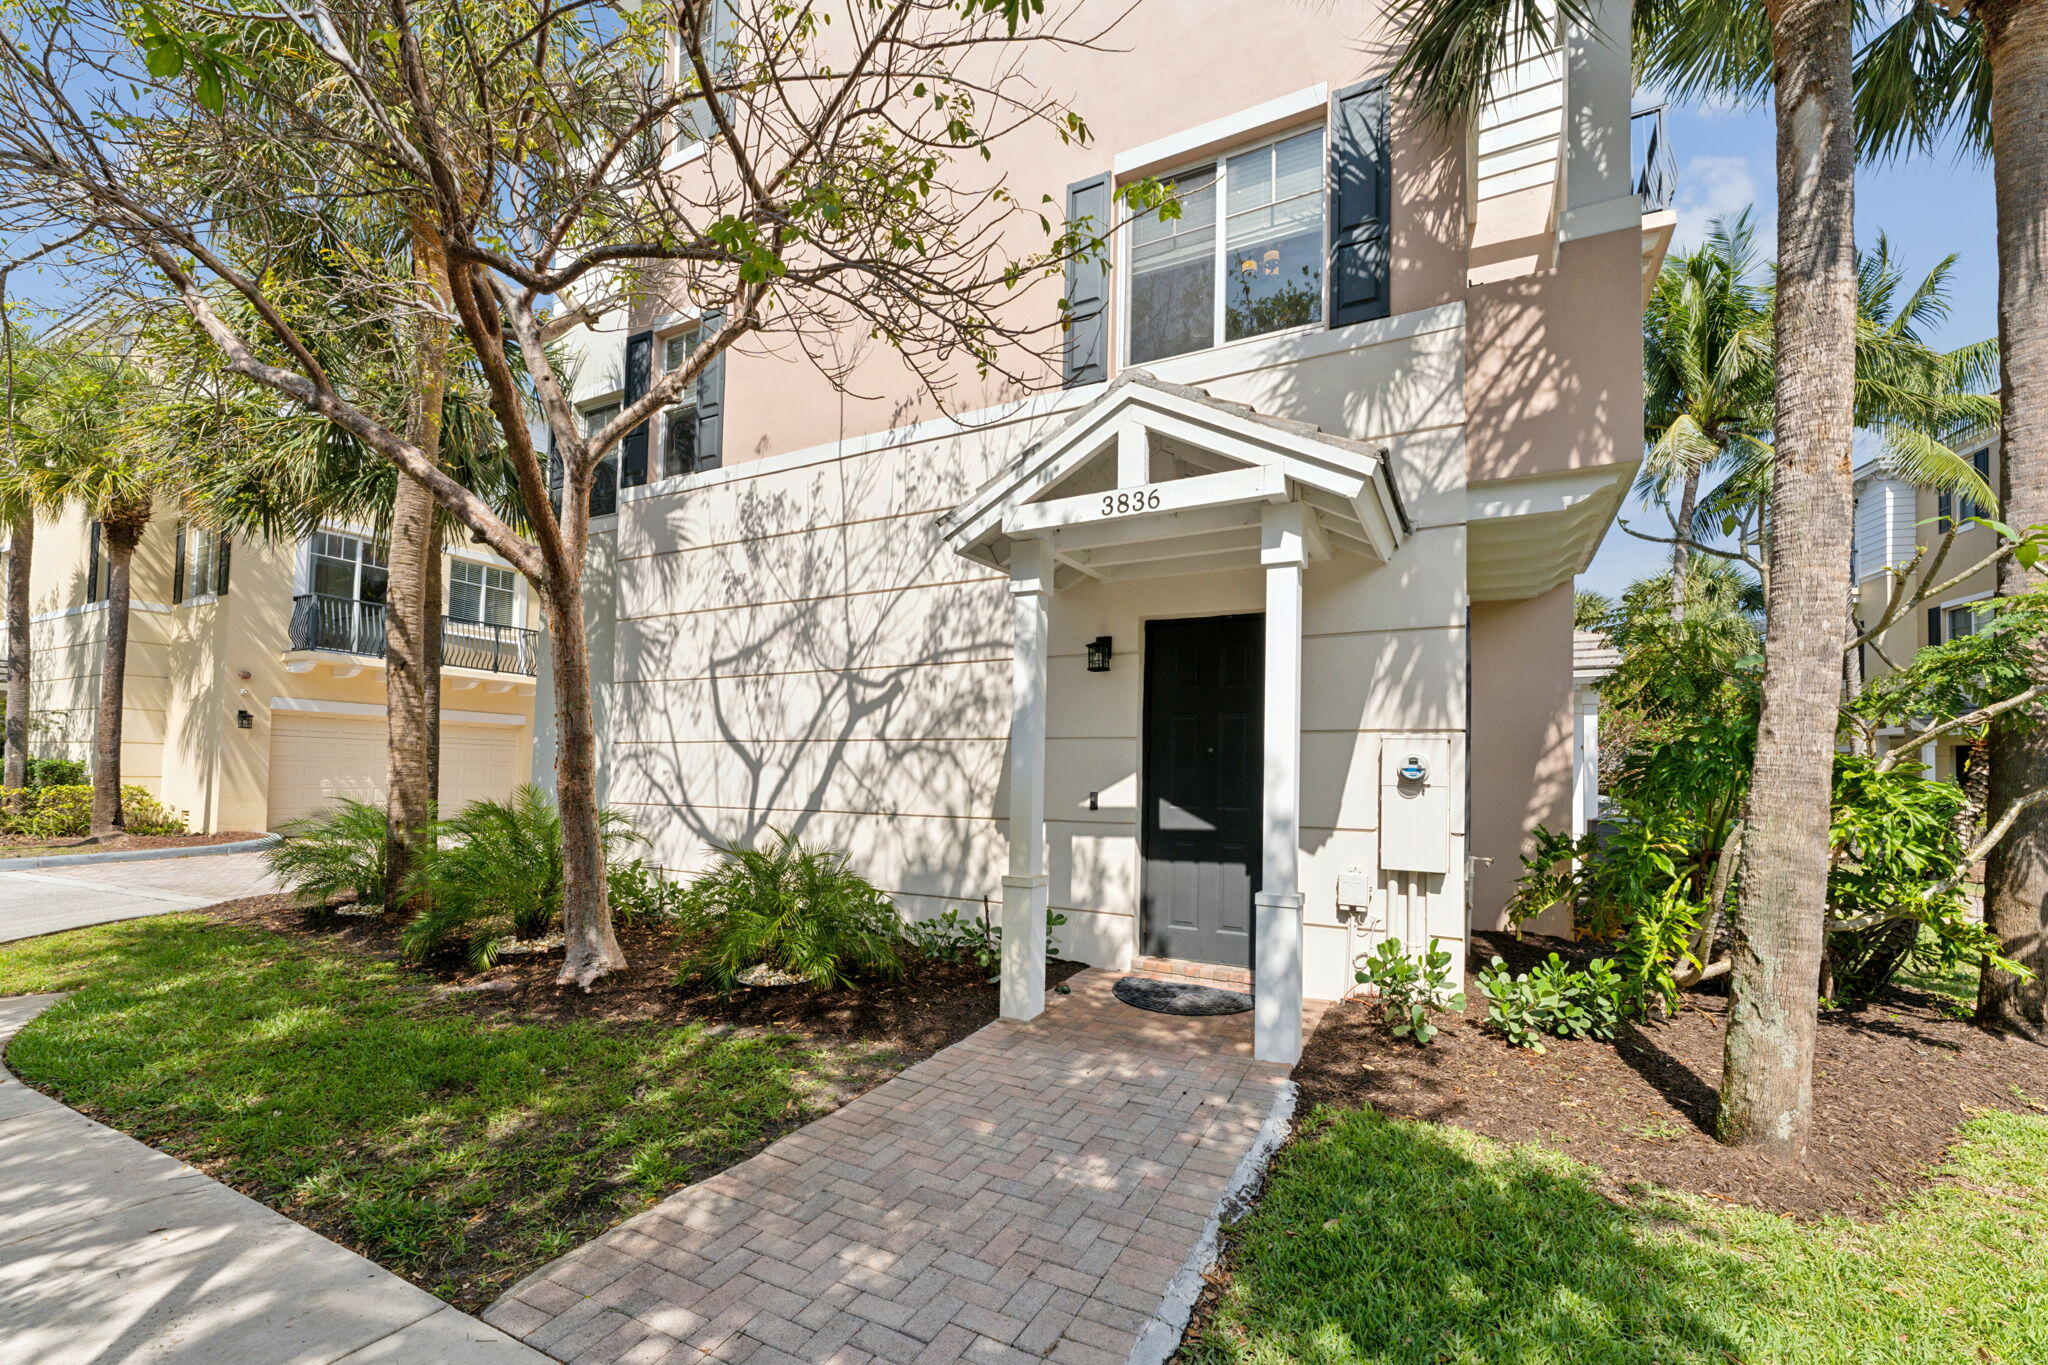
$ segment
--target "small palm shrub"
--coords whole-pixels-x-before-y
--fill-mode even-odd
[[[328,904],[351,896],[363,907],[382,905],[386,897],[386,812],[382,807],[343,797],[320,810],[284,823],[275,831],[283,840],[265,853],[271,875],[304,904]]]
[[[902,924],[890,899],[850,867],[844,852],[807,847],[779,830],[760,846],[720,845],[717,865],[682,891],[682,918],[684,936],[699,939],[683,974],[729,991],[748,967],[767,966],[824,987],[844,987],[857,976],[899,977],[903,971]]]
[[[562,910],[564,874],[562,824],[558,808],[545,792],[530,784],[519,787],[508,802],[478,801],[436,827],[438,850],[422,862],[408,880],[408,892],[420,895],[426,907],[402,930],[401,947],[406,959],[417,962],[460,939],[469,963],[480,970],[493,964],[508,941],[541,938],[551,931]],[[640,837],[620,813],[600,811],[600,827],[607,860]]]

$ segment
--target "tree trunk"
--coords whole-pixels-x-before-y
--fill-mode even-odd
[[[387,598],[386,668],[388,765],[386,847],[387,901],[423,910],[418,896],[405,892],[406,879],[415,869],[418,849],[435,814],[438,791],[442,572],[438,508],[428,488],[400,473],[394,498]],[[423,216],[413,224],[414,279],[436,302],[439,314],[420,324],[417,340],[418,381],[407,416],[405,437],[431,458],[439,456],[449,371],[449,276],[440,238]]]
[[[405,890],[406,879],[415,869],[416,851],[433,816],[430,711],[426,682],[427,640],[438,624],[427,615],[426,581],[437,572],[434,495],[412,478],[399,474],[392,521],[386,608],[386,675],[388,764],[386,844],[387,904],[413,906],[417,899]]]
[[[1991,77],[1991,123],[1999,272],[1999,334],[2002,366],[2000,490],[2003,521],[2020,530],[2048,522],[2048,254],[2048,129],[2042,118],[2048,103],[2048,5],[2036,0],[1986,0],[1973,8],[1983,22]],[[1985,922],[2002,943],[2005,955],[2033,970],[2030,981],[1986,966],[1981,976],[1976,1018],[1984,1026],[2041,1040],[2048,1037],[2048,806],[2036,805],[2024,813],[1986,859]],[[1993,722],[1989,736],[1989,815],[1991,823],[2029,791],[2048,785],[2048,731],[2024,725],[2016,714]],[[2007,557],[1999,565],[1998,591],[2007,596],[2040,585],[2042,574]],[[2037,652],[2036,678],[2048,664]]]
[[[606,898],[605,867],[598,827],[595,780],[596,738],[580,565],[553,573],[546,597],[556,708],[557,748],[557,798],[563,824],[565,956],[557,984],[573,984],[587,990],[599,977],[626,965],[614,932]],[[565,516],[576,515],[574,498],[587,498],[588,487],[570,484],[563,489]]]
[[[1812,1062],[1824,934],[1832,775],[1841,686],[1841,644],[1848,627],[1856,280],[1854,258],[1851,0],[1771,0],[1780,220],[1776,335],[1777,463],[1770,503],[1768,619],[1758,736],[1731,950],[1731,992],[1719,1124],[1721,1140],[1790,1160],[1803,1153],[1810,1119]]]
[[[13,790],[25,787],[31,696],[32,656],[30,593],[35,519],[32,511],[14,520],[11,530],[6,583],[6,627],[8,644],[4,752],[4,776],[0,776],[0,784]]]
[[[1670,597],[1670,619],[1675,623],[1683,620],[1686,608],[1687,578],[1692,553],[1689,546],[1683,543],[1674,543],[1672,550]],[[1688,462],[1682,484],[1676,534],[1680,541],[1690,536],[1690,528],[1697,505],[1700,471]]]
[[[146,517],[132,515],[107,517],[101,521],[101,539],[108,566],[108,593],[103,654],[94,743],[93,787],[90,833],[95,840],[117,836],[126,828],[121,796],[121,759],[126,657],[131,609],[131,575],[133,555],[146,524]]]

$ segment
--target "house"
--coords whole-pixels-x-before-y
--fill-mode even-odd
[[[133,561],[122,762],[124,780],[146,787],[201,831],[269,829],[341,795],[381,801],[386,771],[382,546],[366,529],[333,525],[298,543],[227,540],[164,509],[149,524]],[[450,545],[444,559],[442,807],[450,810],[479,797],[501,798],[529,776],[538,637],[531,590],[494,555],[465,541]],[[99,693],[108,586],[96,527],[74,508],[37,522],[31,571],[32,755],[90,760]]]
[[[1996,594],[1996,569],[1978,566],[1997,548],[1995,533],[1970,519],[1996,515],[1966,498],[1913,485],[1891,473],[1883,460],[1870,460],[1857,469],[1854,481],[1853,569],[1856,617],[1867,626],[1885,615],[1897,577],[1892,571],[1916,565],[1915,582],[1924,574],[1944,535],[1956,531],[1937,583],[1960,577],[1935,600],[1921,604],[1858,652],[1861,676],[1876,677],[1908,662],[1919,649],[1974,632],[1979,624],[1979,604]],[[1950,734],[1923,745],[1920,760],[1930,776],[1943,780],[1959,780],[1971,740]],[[1950,443],[1953,449],[1966,456],[1989,485],[1997,488],[1999,445],[1996,430],[1987,430]],[[1879,740],[1888,744],[1903,740],[1904,731],[1880,731]]]
[[[1391,97],[1372,7],[1246,6],[1186,0],[1136,7],[1109,46],[1040,56],[1042,84],[1078,97],[1094,142],[1012,151],[1016,190],[1102,221],[1117,183],[1157,175],[1182,188],[1179,220],[1138,219],[1119,232],[1107,268],[1070,270],[1063,386],[943,415],[915,394],[842,394],[790,354],[739,346],[622,457],[600,499],[590,589],[604,799],[632,816],[670,867],[702,867],[716,845],[781,830],[842,850],[911,917],[984,910],[1006,926],[1003,1013],[1028,1019],[1043,1006],[1043,918],[1058,911],[1062,956],[1254,984],[1258,1054],[1290,1061],[1301,1048],[1301,999],[1343,996],[1357,958],[1384,935],[1463,951],[1469,927],[1498,925],[1533,826],[1568,827],[1574,810],[1573,577],[1590,559],[1635,471],[1641,445],[1640,309],[1671,232],[1668,167],[1650,175],[1633,164],[1627,8],[1613,1],[1513,68],[1468,136],[1447,135]],[[593,424],[690,351],[703,305],[659,291],[575,336],[575,400]]]

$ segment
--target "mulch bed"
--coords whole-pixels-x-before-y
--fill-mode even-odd
[[[145,835],[123,835],[97,842],[86,836],[71,838],[46,839],[24,834],[0,835],[0,858],[11,856],[28,856],[195,847],[252,840],[264,837],[260,831],[233,831],[209,834]]]
[[[686,952],[670,927],[641,925],[621,928],[618,935],[629,965],[587,992],[554,984],[561,958],[560,949],[508,957],[485,973],[470,972],[456,957],[439,959],[415,969],[445,984],[448,998],[484,1017],[524,1022],[586,1019],[620,1024],[702,1022],[733,1027],[783,1031],[820,1038],[886,1044],[909,1059],[941,1050],[997,1018],[1000,989],[975,965],[913,960],[903,980],[865,981],[856,988],[832,990],[805,984],[741,989],[724,998],[713,990],[676,985]],[[394,916],[357,917],[304,909],[282,894],[226,902],[202,913],[287,934],[342,943],[379,956],[396,957],[399,925]],[[1047,986],[1054,986],[1083,969],[1079,963],[1053,961],[1047,964]]]
[[[1627,1026],[1615,1043],[1549,1038],[1544,1055],[1516,1048],[1482,1026],[1485,1000],[1468,981],[1466,1014],[1443,1020],[1443,1032],[1425,1049],[1392,1037],[1373,1002],[1352,1001],[1328,1010],[1295,1072],[1304,1103],[1372,1107],[1388,1114],[1453,1124],[1507,1141],[1540,1141],[1600,1169],[1619,1186],[1646,1182],[1804,1218],[1834,1212],[1870,1219],[1927,1180],[1973,1112],[1986,1107],[2048,1113],[2048,1048],[1995,1036],[1944,1014],[1942,998],[1899,987],[1858,1011],[1823,1013],[1816,1048],[1815,1115],[1807,1160],[1793,1169],[1722,1146],[1713,1139],[1727,1001],[1723,994],[1691,992],[1677,1018]],[[1520,971],[1554,950],[1581,959],[1588,950],[1557,939],[1480,934],[1472,958],[1475,967],[1498,954]]]

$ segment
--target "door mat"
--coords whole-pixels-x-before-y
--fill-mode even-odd
[[[1140,1009],[1166,1014],[1192,1016],[1230,1015],[1250,1011],[1255,1004],[1251,995],[1208,986],[1181,982],[1171,982],[1136,976],[1126,976],[1115,983],[1113,993],[1120,1001]]]

